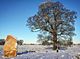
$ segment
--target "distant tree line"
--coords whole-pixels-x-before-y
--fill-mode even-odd
[[[0,45],[4,45],[5,43],[5,39],[0,39]]]
[[[69,40],[62,40],[57,42],[60,44],[58,45],[69,46],[73,45],[73,42]],[[51,41],[45,40],[39,43],[42,45],[52,45],[53,43]]]
[[[0,39],[0,45],[4,45],[5,43],[5,39]],[[22,45],[24,41],[22,40],[17,40],[17,44],[20,45]]]

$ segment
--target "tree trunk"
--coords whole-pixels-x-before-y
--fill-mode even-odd
[[[53,43],[53,50],[56,50],[57,48],[57,35],[56,31],[52,33],[53,37],[53,41],[52,39]]]

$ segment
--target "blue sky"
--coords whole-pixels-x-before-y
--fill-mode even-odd
[[[41,3],[45,1],[46,0],[0,0],[0,38],[6,38],[7,35],[10,34],[17,38],[18,39],[22,39],[27,43],[33,43],[31,42],[35,43],[37,39],[37,37],[38,31],[37,33],[33,32],[31,32],[29,28],[26,27],[26,21],[28,18],[29,17],[35,14],[36,14],[37,10],[38,12],[38,7]],[[74,42],[80,42],[79,39],[80,41],[80,19],[79,21],[80,13],[80,6],[79,8],[80,2],[79,4],[80,1],[78,0],[53,0],[55,1],[59,1],[67,8],[71,10],[73,10],[77,12],[77,14],[78,18],[76,19],[75,26],[76,29],[75,32],[77,35],[73,37]]]

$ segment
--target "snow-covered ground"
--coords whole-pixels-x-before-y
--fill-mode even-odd
[[[8,58],[11,59],[76,59],[76,57],[74,57],[80,54],[80,46],[78,45],[71,47],[69,47],[65,50],[59,50],[58,54],[57,52],[52,50],[51,47],[52,46],[48,46],[36,45],[23,45],[21,46],[16,47],[18,48],[18,51],[19,53],[27,51],[32,51],[34,52],[29,52],[25,54],[17,55],[17,56],[13,58]],[[0,55],[0,59],[5,59],[4,56],[3,58],[1,53]]]

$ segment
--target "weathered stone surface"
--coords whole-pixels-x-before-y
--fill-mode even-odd
[[[9,35],[7,37],[3,48],[4,52],[4,57],[15,57],[17,54],[17,41],[13,36]]]

